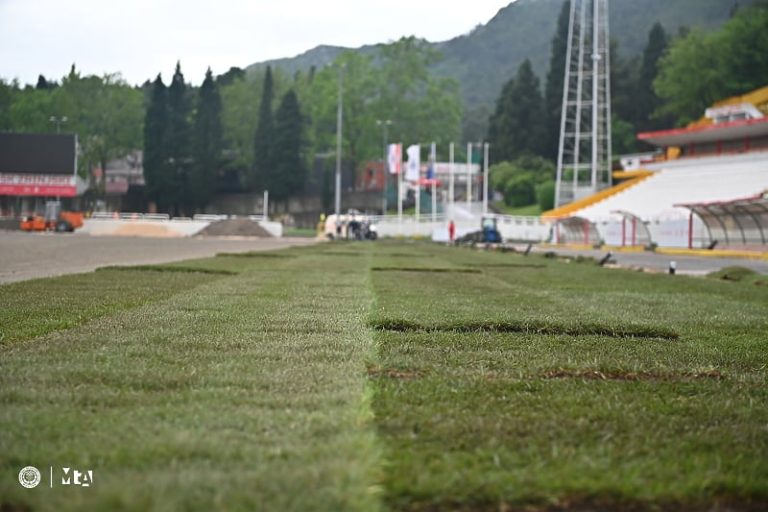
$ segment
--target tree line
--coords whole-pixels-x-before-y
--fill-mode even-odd
[[[248,70],[234,68],[216,77],[209,71],[199,88],[186,83],[179,64],[167,87],[160,76],[139,86],[130,86],[117,74],[83,76],[74,66],[58,83],[41,75],[35,86],[0,80],[0,131],[77,133],[81,148],[79,171],[83,176],[134,149],[145,149],[146,197],[165,212],[190,214],[204,209],[216,192],[260,192],[268,188],[274,199],[283,200],[308,190],[329,192],[335,158],[336,114],[339,86],[343,87],[344,123],[342,151],[344,169],[357,169],[361,163],[382,158],[384,133],[376,121],[387,121],[389,142],[438,143],[438,158],[445,159],[448,142],[460,140],[462,113],[458,82],[435,76],[429,71],[442,56],[424,41],[411,37],[377,47],[373,52],[343,52],[329,65],[290,75],[279,69],[264,68]],[[644,54],[627,59],[612,46],[612,99],[614,155],[641,149],[635,138],[636,132],[684,124],[700,116],[706,106],[719,99],[768,84],[768,11],[765,0],[759,0],[755,6],[739,10],[719,31],[684,30],[670,36],[659,23],[650,30]],[[504,191],[507,203],[516,206],[540,202],[545,209],[551,201],[559,131],[569,7],[565,1],[552,42],[549,71],[542,84],[527,60],[503,87],[490,119],[487,139],[491,144],[491,162],[506,163],[492,172],[494,189]]]
[[[761,1],[750,7],[734,11],[730,20],[715,32],[682,29],[672,37],[658,22],[650,29],[643,55],[628,58],[620,55],[613,40],[611,46],[612,129],[614,156],[651,149],[636,140],[636,133],[684,125],[702,116],[705,109],[717,100],[750,91],[768,84],[768,2]],[[570,5],[570,0],[563,3],[552,42],[549,69],[543,89],[528,60],[522,63],[515,74],[503,87],[489,121],[488,135],[496,168],[492,168],[494,189],[504,192],[506,205],[517,207],[538,203],[542,209],[551,208],[554,200],[554,174],[558,148]]]
[[[61,128],[62,132],[77,133],[86,158],[80,158],[80,172],[85,177],[94,166],[105,167],[107,162],[134,149],[144,148],[145,196],[163,212],[192,214],[205,208],[215,192],[260,192],[267,189],[278,202],[309,189],[319,189],[333,166],[328,164],[322,174],[309,172],[320,162],[335,162],[336,114],[339,85],[343,86],[344,123],[342,149],[345,169],[355,169],[363,162],[382,158],[384,138],[376,120],[389,120],[389,140],[411,143],[437,142],[442,147],[460,138],[462,109],[457,82],[431,75],[428,68],[442,57],[424,41],[410,36],[379,47],[367,56],[353,51],[343,52],[330,65],[289,76],[280,70],[267,68],[248,71],[235,67],[216,77],[209,71],[199,88],[188,84],[178,63],[169,85],[164,84],[161,76],[134,88],[117,75],[81,77],[75,69],[59,83],[41,76],[36,86],[21,87],[17,82],[0,81],[0,130],[24,132],[55,132],[50,116],[69,118]]]

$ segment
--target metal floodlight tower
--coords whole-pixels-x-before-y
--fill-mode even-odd
[[[558,155],[555,207],[589,196],[612,185],[611,168],[612,157],[611,140],[610,73],[610,53],[608,11],[608,0],[571,0],[570,16]]]

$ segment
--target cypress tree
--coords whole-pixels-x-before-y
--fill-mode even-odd
[[[144,149],[143,162],[145,182],[145,194],[148,200],[155,202],[159,211],[168,211],[169,204],[167,200],[170,185],[168,178],[167,154],[165,140],[168,121],[167,98],[167,90],[159,73],[152,86],[145,117],[144,130]]]
[[[57,83],[54,81],[48,81],[43,74],[39,74],[37,83],[34,89],[43,90],[51,90],[57,88]]]
[[[510,124],[506,119],[508,111],[512,108],[512,104],[515,84],[514,77],[504,84],[499,97],[497,98],[495,110],[489,120],[489,126],[488,139],[490,143],[491,153],[491,161],[496,162],[509,161],[513,160],[509,147],[504,143],[512,137],[509,132]]]
[[[202,209],[207,205],[215,190],[217,173],[220,162],[222,148],[221,99],[210,68],[208,68],[205,78],[198,92],[197,108],[193,133],[193,150],[194,162],[190,178],[189,189],[191,196],[191,202],[196,210]]]
[[[553,160],[557,158],[559,143],[559,136],[561,121],[563,91],[564,87],[564,77],[567,55],[568,36],[570,13],[570,0],[566,0],[563,4],[559,15],[555,34],[552,40],[550,60],[545,89],[546,129],[546,145],[543,155]]]
[[[176,67],[171,84],[168,89],[168,121],[166,139],[166,143],[169,160],[171,182],[175,185],[173,191],[169,191],[169,198],[175,213],[179,213],[181,207],[188,209],[192,206],[188,188],[188,181],[191,161],[190,154],[190,105],[187,94],[187,87],[184,80],[184,76],[180,68],[178,61]]]
[[[283,200],[303,190],[307,172],[303,152],[304,143],[303,128],[303,119],[297,97],[293,90],[289,90],[282,99],[275,116],[273,158],[274,162],[267,175],[267,185],[271,195],[277,200]]]
[[[525,154],[541,155],[544,147],[542,141],[545,128],[543,101],[540,90],[539,80],[534,73],[530,62],[527,58],[519,68],[516,76],[504,86],[502,93],[497,102],[496,110],[490,121],[489,140],[494,151],[493,161],[511,161]]]
[[[272,147],[274,140],[274,125],[272,107],[274,91],[271,69],[268,65],[266,72],[261,101],[259,109],[259,115],[257,127],[254,136],[254,160],[250,183],[250,189],[257,190],[268,188],[267,178],[274,163],[272,155]]]
[[[645,131],[650,129],[661,128],[668,121],[663,119],[652,119],[653,114],[662,103],[653,90],[653,83],[658,73],[658,64],[669,43],[667,35],[661,24],[656,22],[649,32],[648,41],[643,54],[635,100],[637,112],[636,127],[639,131]]]

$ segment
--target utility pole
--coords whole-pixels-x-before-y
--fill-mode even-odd
[[[452,141],[449,146],[449,188],[449,206],[450,216],[453,217],[454,213],[454,182],[455,176],[454,153],[454,144]]]
[[[344,66],[342,65],[339,69],[338,92],[337,119],[337,133],[336,156],[335,187],[335,212],[337,225],[340,221],[341,205],[341,174],[342,152],[343,107],[343,78]]]
[[[484,161],[483,168],[483,196],[482,211],[483,215],[487,214],[488,210],[488,194],[489,190],[488,186],[489,172],[489,143],[484,143],[483,146],[484,151],[483,160]]]
[[[60,117],[54,116],[50,116],[49,121],[49,122],[57,124],[56,125],[56,133],[60,135],[60,131],[62,123],[66,123],[69,119],[65,116]]]
[[[467,146],[467,196],[466,200],[467,206],[467,210],[471,213],[472,190],[471,175],[472,143],[468,143]]]

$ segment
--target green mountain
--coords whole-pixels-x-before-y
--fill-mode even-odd
[[[503,8],[486,24],[477,26],[471,33],[444,42],[434,43],[445,58],[433,68],[436,74],[455,78],[461,85],[463,97],[468,111],[490,111],[503,84],[512,77],[523,60],[529,58],[543,83],[549,60],[550,44],[563,0],[519,0]],[[669,34],[676,34],[681,27],[711,29],[719,26],[729,18],[734,8],[754,3],[755,0],[610,0],[610,36],[617,41],[619,54],[624,57],[632,57],[642,53],[651,26],[658,20]],[[332,62],[336,56],[347,48],[328,46],[319,46],[296,57],[262,62],[248,66],[247,71],[254,71],[271,65],[292,74],[299,70],[306,71],[313,66],[320,68]],[[375,44],[355,49],[367,53],[375,52]]]

